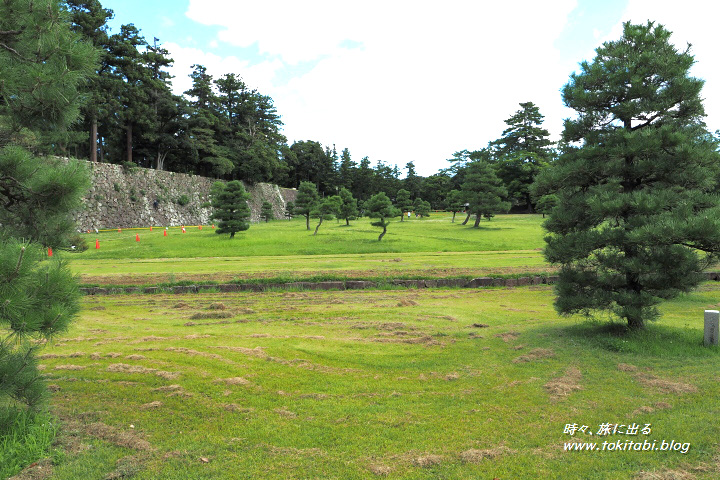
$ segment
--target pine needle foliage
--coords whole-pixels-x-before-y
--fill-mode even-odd
[[[246,191],[241,181],[235,180],[226,183],[216,182],[213,186],[211,192],[211,202],[213,210],[211,218],[218,221],[218,228],[215,230],[217,234],[224,234],[229,233],[232,240],[237,232],[248,230],[250,226],[249,222],[251,215],[250,209],[247,202],[250,196]]]
[[[702,120],[705,115],[700,95],[703,81],[687,74],[695,61],[689,50],[679,51],[670,42],[670,33],[662,26],[650,22],[643,25],[624,24],[623,38],[603,44],[592,62],[583,62],[563,90],[564,104],[577,111],[577,118],[566,120],[563,138],[568,147],[555,166],[545,171],[539,182],[539,193],[555,193],[559,201],[544,225],[548,232],[545,254],[549,262],[561,265],[555,307],[562,314],[587,314],[604,310],[625,321],[630,329],[637,329],[659,316],[657,306],[662,301],[695,288],[701,280],[701,273],[709,261],[715,261],[720,248],[720,214],[715,182],[719,164],[716,141],[706,130]]]

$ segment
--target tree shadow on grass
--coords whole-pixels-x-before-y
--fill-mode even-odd
[[[650,323],[642,330],[629,330],[625,324],[617,322],[590,320],[578,322],[572,325],[554,328],[550,326],[536,331],[541,334],[546,334],[550,337],[565,339],[567,343],[618,353],[639,355],[662,358],[684,357],[693,358],[705,358],[720,357],[720,347],[704,347],[703,342],[703,330],[697,328],[670,326],[657,323]]]

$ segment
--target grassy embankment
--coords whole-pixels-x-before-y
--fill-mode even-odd
[[[702,309],[717,303],[720,288],[712,284],[664,306],[662,320],[644,332],[626,336],[607,326],[558,318],[552,308],[553,292],[547,287],[472,290],[456,289],[262,293],[85,297],[85,311],[69,335],[45,349],[42,362],[54,390],[53,409],[63,422],[60,440],[67,453],[54,469],[55,479],[135,477],[139,479],[264,478],[353,478],[649,479],[665,478],[710,479],[719,476],[718,447],[719,350],[702,347]],[[687,453],[660,451],[564,451],[564,442],[619,441],[690,443]],[[585,425],[595,434],[603,423],[650,425],[650,434],[600,436],[584,433],[564,434],[565,424]]]
[[[217,235],[207,226],[202,229],[188,226],[184,235],[179,228],[170,229],[166,238],[161,229],[116,231],[85,235],[90,249],[80,254],[66,254],[72,261],[72,268],[81,275],[81,281],[86,284],[120,285],[192,282],[269,281],[411,278],[443,278],[534,273],[547,273],[552,270],[542,257],[543,236],[540,215],[500,215],[478,229],[460,225],[461,217],[453,224],[446,214],[434,214],[431,218],[392,223],[382,243],[377,241],[378,229],[371,226],[368,219],[360,219],[347,226],[333,222],[325,222],[316,237],[306,230],[302,219],[256,224],[230,241],[228,235]],[[95,249],[95,239],[100,240],[100,250]],[[135,234],[140,234],[140,242],[135,241]]]

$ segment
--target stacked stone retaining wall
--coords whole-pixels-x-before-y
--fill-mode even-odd
[[[84,199],[84,209],[76,215],[79,230],[84,231],[91,229],[145,227],[152,226],[205,225],[210,223],[209,193],[212,184],[218,180],[199,176],[136,167],[129,169],[120,165],[86,162],[91,172],[91,187]],[[283,218],[286,203],[295,200],[297,190],[282,188],[264,182],[253,185],[244,184],[250,195],[251,222],[259,222],[262,202],[267,201],[272,204],[275,218]]]

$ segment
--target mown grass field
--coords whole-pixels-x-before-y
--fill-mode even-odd
[[[663,318],[643,332],[627,334],[620,325],[558,317],[551,306],[555,295],[548,285],[507,289],[391,289],[338,291],[269,291],[261,293],[87,296],[83,300],[83,312],[69,333],[43,348],[41,361],[52,391],[51,410],[58,435],[51,457],[26,471],[26,478],[215,479],[219,478],[300,479],[432,478],[697,480],[720,478],[719,423],[720,349],[702,347],[703,309],[720,307],[720,286],[708,283],[694,293],[662,305]],[[328,221],[315,238],[299,220],[254,225],[232,241],[206,228],[172,229],[166,238],[160,228],[85,235],[91,248],[83,253],[61,253],[84,283],[108,285],[227,281],[478,276],[551,272],[542,257],[541,216],[499,216],[477,229],[450,223],[450,216],[435,215],[427,219],[393,223],[381,243],[366,218],[347,227]],[[677,442],[688,451],[565,451],[564,443],[628,441]],[[648,426],[650,433],[596,435],[602,424]],[[567,424],[585,425],[584,433],[565,434]]]
[[[717,305],[720,287],[709,283],[698,292],[664,305],[662,320],[644,332],[626,336],[605,324],[558,318],[552,308],[553,293],[549,287],[303,292],[85,297],[83,315],[66,337],[44,348],[43,364],[54,393],[52,408],[62,421],[59,445],[67,451],[50,478],[210,479],[215,478],[354,478],[645,479],[711,479],[720,476],[718,457],[719,351],[702,347],[702,309]],[[564,451],[564,442],[645,440],[690,443],[687,453],[660,451]],[[595,433],[603,423],[650,425],[651,434],[601,436],[563,434],[566,424],[576,423]]]
[[[86,284],[151,284],[190,281],[198,282],[264,279],[292,280],[311,277],[333,279],[350,278],[482,276],[551,271],[540,251],[544,243],[540,215],[501,215],[488,222],[484,221],[478,229],[460,225],[462,217],[451,223],[447,214],[433,214],[430,218],[391,223],[384,239],[378,243],[379,229],[371,226],[369,219],[360,219],[347,226],[332,221],[324,223],[316,236],[306,230],[303,219],[255,224],[231,240],[228,235],[217,235],[207,225],[201,230],[188,226],[184,235],[179,228],[171,228],[166,238],[161,228],[104,232],[84,235],[90,248],[82,253],[66,255],[72,259],[72,267]],[[100,241],[100,249],[95,249],[95,239]]]

